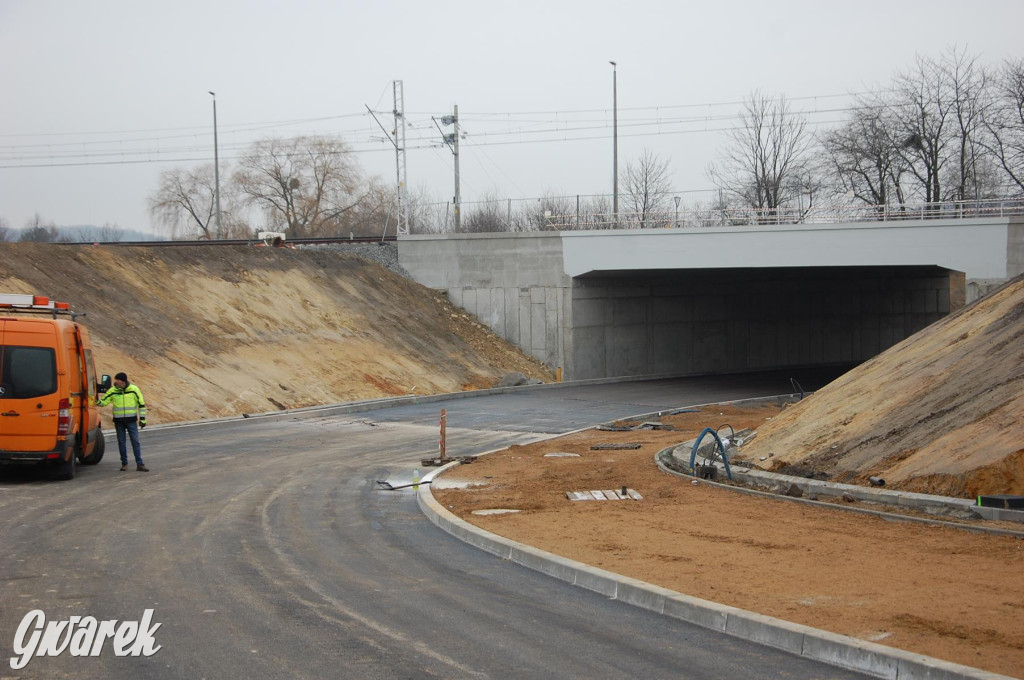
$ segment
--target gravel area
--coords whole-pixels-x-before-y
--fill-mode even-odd
[[[377,263],[402,276],[411,279],[411,275],[399,265],[398,245],[393,242],[377,242],[375,243],[326,244],[302,245],[297,248],[304,250],[319,250],[341,252],[358,256]]]

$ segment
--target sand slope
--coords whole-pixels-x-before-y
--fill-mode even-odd
[[[863,483],[871,474],[883,477],[888,485],[916,491],[967,496],[988,493],[1024,494],[1024,278],[1018,278],[989,296],[936,323],[848,373],[759,429],[757,438],[746,448],[745,457],[754,461],[769,454],[773,469]]]

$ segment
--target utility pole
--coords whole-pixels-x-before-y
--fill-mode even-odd
[[[614,61],[608,61],[613,67],[613,201],[614,227],[618,228],[618,217],[619,213],[618,204],[618,163],[617,158],[618,154],[617,135],[617,63]]]
[[[459,155],[459,129],[458,106],[456,103],[453,109],[454,143],[453,141],[454,153],[454,221],[456,233],[461,233],[461,203],[460,180]]]
[[[214,91],[207,91],[213,98],[213,114],[214,132],[215,154],[215,207],[216,239],[222,238],[221,214],[219,184],[219,157],[217,133],[217,124],[216,97]]]
[[[456,233],[461,232],[461,204],[459,158],[459,136],[458,113],[458,104],[453,106],[453,115],[441,116],[441,123],[445,125],[454,125],[453,133],[449,135],[442,132],[443,141],[451,148],[454,156],[454,229]]]
[[[404,114],[404,96],[403,81],[397,80],[393,82],[394,100],[394,111],[397,188],[397,235],[409,235],[409,230],[406,161],[406,122]]]

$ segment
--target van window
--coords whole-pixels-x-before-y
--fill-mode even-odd
[[[85,352],[87,379],[87,392],[89,396],[94,396],[96,393],[96,379],[93,356],[92,351],[87,349]]]
[[[0,398],[23,399],[36,398],[57,392],[57,381],[55,351],[51,348],[7,346],[0,348],[0,384],[3,388],[0,392]]]

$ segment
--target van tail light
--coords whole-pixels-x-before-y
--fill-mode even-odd
[[[59,400],[58,423],[58,427],[57,432],[58,436],[67,436],[71,429],[71,423],[70,400],[66,398]]]

